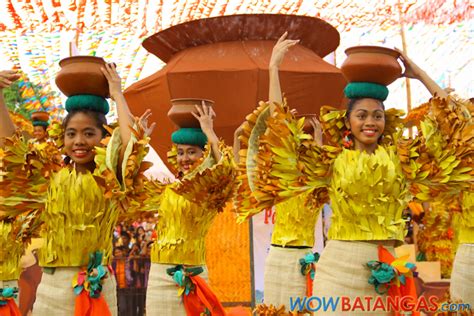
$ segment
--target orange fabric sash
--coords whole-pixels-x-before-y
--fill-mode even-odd
[[[189,277],[194,285],[194,290],[188,293],[187,295],[183,293],[183,301],[186,311],[188,315],[200,315],[206,311],[206,308],[210,313],[210,315],[215,316],[222,316],[226,315],[225,311],[222,305],[219,301],[217,297],[212,291],[205,281],[205,280],[198,276],[190,276]]]
[[[74,316],[111,316],[111,313],[107,304],[102,294],[101,293],[99,298],[91,298],[87,291],[83,291],[78,295],[76,295],[75,302],[75,311]]]
[[[102,280],[107,277],[107,268],[101,265],[103,254],[99,251],[89,254],[90,259],[88,265],[87,270],[79,271],[73,280],[73,288],[76,295],[75,300],[75,309],[74,316],[111,316],[111,313],[102,293]]]
[[[308,297],[312,297],[313,293],[313,280],[311,276],[311,274],[310,272],[306,274],[306,296]],[[314,269],[314,264],[310,264],[312,265],[311,269]]]
[[[21,314],[17,305],[14,300],[15,299],[9,299],[8,298],[7,303],[8,304],[0,306],[0,316],[21,316]]]
[[[414,281],[413,277],[406,277],[406,281],[405,284],[400,284],[400,286],[390,286],[388,291],[388,295],[393,298],[407,296],[411,297],[413,304],[416,304],[418,298],[417,295]],[[378,253],[379,261],[390,265],[395,259],[393,255],[385,248],[381,244],[378,247]],[[398,316],[407,315],[400,312],[394,312],[394,316]],[[413,311],[411,315],[414,316],[419,316],[421,312]]]

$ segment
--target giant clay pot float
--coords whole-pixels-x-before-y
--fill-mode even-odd
[[[40,121],[47,122],[49,120],[49,116],[48,112],[42,111],[38,111],[31,114],[31,119],[34,121]]]
[[[108,97],[109,93],[108,83],[100,68],[106,64],[103,58],[91,56],[74,56],[63,59],[59,62],[61,69],[56,77],[56,84],[61,91],[67,96],[70,96],[80,94],[90,94],[104,97]]]
[[[193,112],[197,112],[196,111],[195,105],[200,105],[204,102],[205,105],[210,106],[214,106],[214,101],[205,99],[193,98],[180,98],[176,99],[171,99],[171,107],[167,114],[170,119],[179,127],[192,128],[199,128],[200,124],[198,120],[192,115]]]
[[[342,72],[347,81],[352,82],[369,82],[376,83],[387,86],[400,77],[402,73],[402,68],[397,59],[401,56],[398,52],[392,49],[376,46],[357,46],[348,48],[345,52],[347,56],[341,67]]]

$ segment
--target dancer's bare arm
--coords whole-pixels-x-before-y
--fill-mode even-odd
[[[283,102],[281,89],[280,85],[279,74],[279,68],[288,49],[297,44],[300,40],[292,40],[286,39],[288,34],[286,31],[280,38],[275,45],[273,49],[269,65],[269,93],[270,111],[273,115],[274,107],[275,107],[274,102],[281,104]]]
[[[10,70],[0,71],[0,146],[3,146],[3,138],[11,136],[15,133],[15,127],[11,119],[6,106],[3,94],[3,89],[9,87],[15,80],[19,79],[20,75],[16,71]]]
[[[400,50],[396,48],[396,50],[401,54],[400,58],[403,63],[405,67],[405,71],[403,75],[407,78],[417,79],[422,83],[433,96],[436,95],[444,98],[448,96],[448,93],[437,84],[428,74],[415,63],[405,54]]]

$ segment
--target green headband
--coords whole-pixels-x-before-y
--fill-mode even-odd
[[[38,121],[34,120],[33,122],[32,120],[32,125],[35,126],[42,126],[47,127],[49,126],[49,122],[47,121]]]
[[[180,129],[172,133],[172,142],[176,144],[195,145],[204,148],[207,143],[207,137],[200,128],[180,128]]]
[[[387,98],[389,91],[386,86],[374,83],[366,82],[352,82],[348,83],[344,90],[344,94],[345,94],[347,98],[351,99],[366,98],[370,98],[377,99],[383,101]]]
[[[109,107],[108,103],[105,98],[99,96],[87,94],[82,94],[78,95],[74,95],[67,98],[65,106],[67,111],[70,112],[74,110],[86,109],[102,113],[105,115],[109,112]]]

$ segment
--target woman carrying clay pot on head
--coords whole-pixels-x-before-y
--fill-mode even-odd
[[[78,94],[69,97],[66,102],[67,115],[63,121],[63,135],[57,139],[63,142],[63,151],[66,156],[65,167],[60,167],[52,162],[49,156],[16,134],[3,102],[0,103],[0,143],[3,157],[1,187],[10,189],[1,191],[0,208],[11,219],[34,210],[39,210],[39,220],[44,224],[39,234],[45,242],[38,253],[39,263],[43,270],[43,277],[37,291],[36,301],[32,311],[34,315],[117,315],[116,293],[114,277],[108,271],[107,266],[111,259],[113,230],[122,205],[129,204],[128,200],[140,197],[142,171],[140,165],[146,153],[147,136],[141,124],[136,124],[133,136],[130,128],[134,123],[121,89],[121,81],[113,64],[104,64],[101,69],[108,83],[109,93],[117,105],[120,128],[116,128],[105,146],[101,143],[107,135],[105,114],[109,111],[108,103],[103,97],[86,94]],[[9,84],[16,75],[7,71],[3,78],[4,86]],[[14,253],[9,253],[6,257],[15,261]]]
[[[389,92],[385,85],[369,82],[349,83],[345,90],[346,96],[350,99],[346,111],[341,111],[327,107],[322,107],[320,117],[324,131],[331,145],[321,147],[304,132],[282,100],[278,75],[278,68],[285,54],[298,41],[286,40],[286,33],[278,42],[274,48],[270,73],[270,105],[259,108],[252,139],[260,141],[248,143],[249,151],[257,153],[257,158],[247,160],[248,177],[255,199],[264,205],[286,200],[291,197],[319,188],[324,188],[328,190],[333,212],[328,242],[317,264],[312,295],[335,299],[345,296],[350,298],[353,305],[357,297],[362,298],[369,296],[375,298],[410,296],[409,300],[416,300],[413,279],[413,265],[393,257],[395,245],[403,243],[405,232],[405,222],[402,217],[402,212],[412,196],[424,200],[456,194],[468,188],[473,181],[469,159],[472,155],[472,147],[467,146],[473,135],[467,136],[467,125],[472,124],[472,118],[464,114],[466,104],[449,98],[419,67],[401,53],[401,58],[405,66],[405,76],[420,80],[435,96],[429,101],[430,113],[425,117],[420,135],[413,139],[406,139],[401,136],[399,112],[393,109],[385,110],[383,102]],[[334,311],[319,309],[316,314],[340,314],[343,305],[339,302]],[[351,315],[367,315],[366,308],[363,312],[353,311]],[[377,310],[374,314],[379,315],[392,313]],[[457,137],[456,142],[450,143],[450,137]]]
[[[148,210],[158,213],[156,229],[157,237],[151,251],[151,264],[146,299],[146,312],[151,315],[199,315],[209,313],[213,315],[224,315],[224,309],[206,282],[208,277],[205,261],[205,238],[209,228],[218,212],[222,211],[225,204],[232,196],[235,170],[231,149],[218,139],[213,127],[215,114],[212,108],[204,104],[195,106],[192,116],[199,121],[200,128],[182,127],[172,134],[173,148],[168,154],[169,163],[176,169],[177,181],[169,184],[154,182],[147,187],[152,197],[143,204]]]

